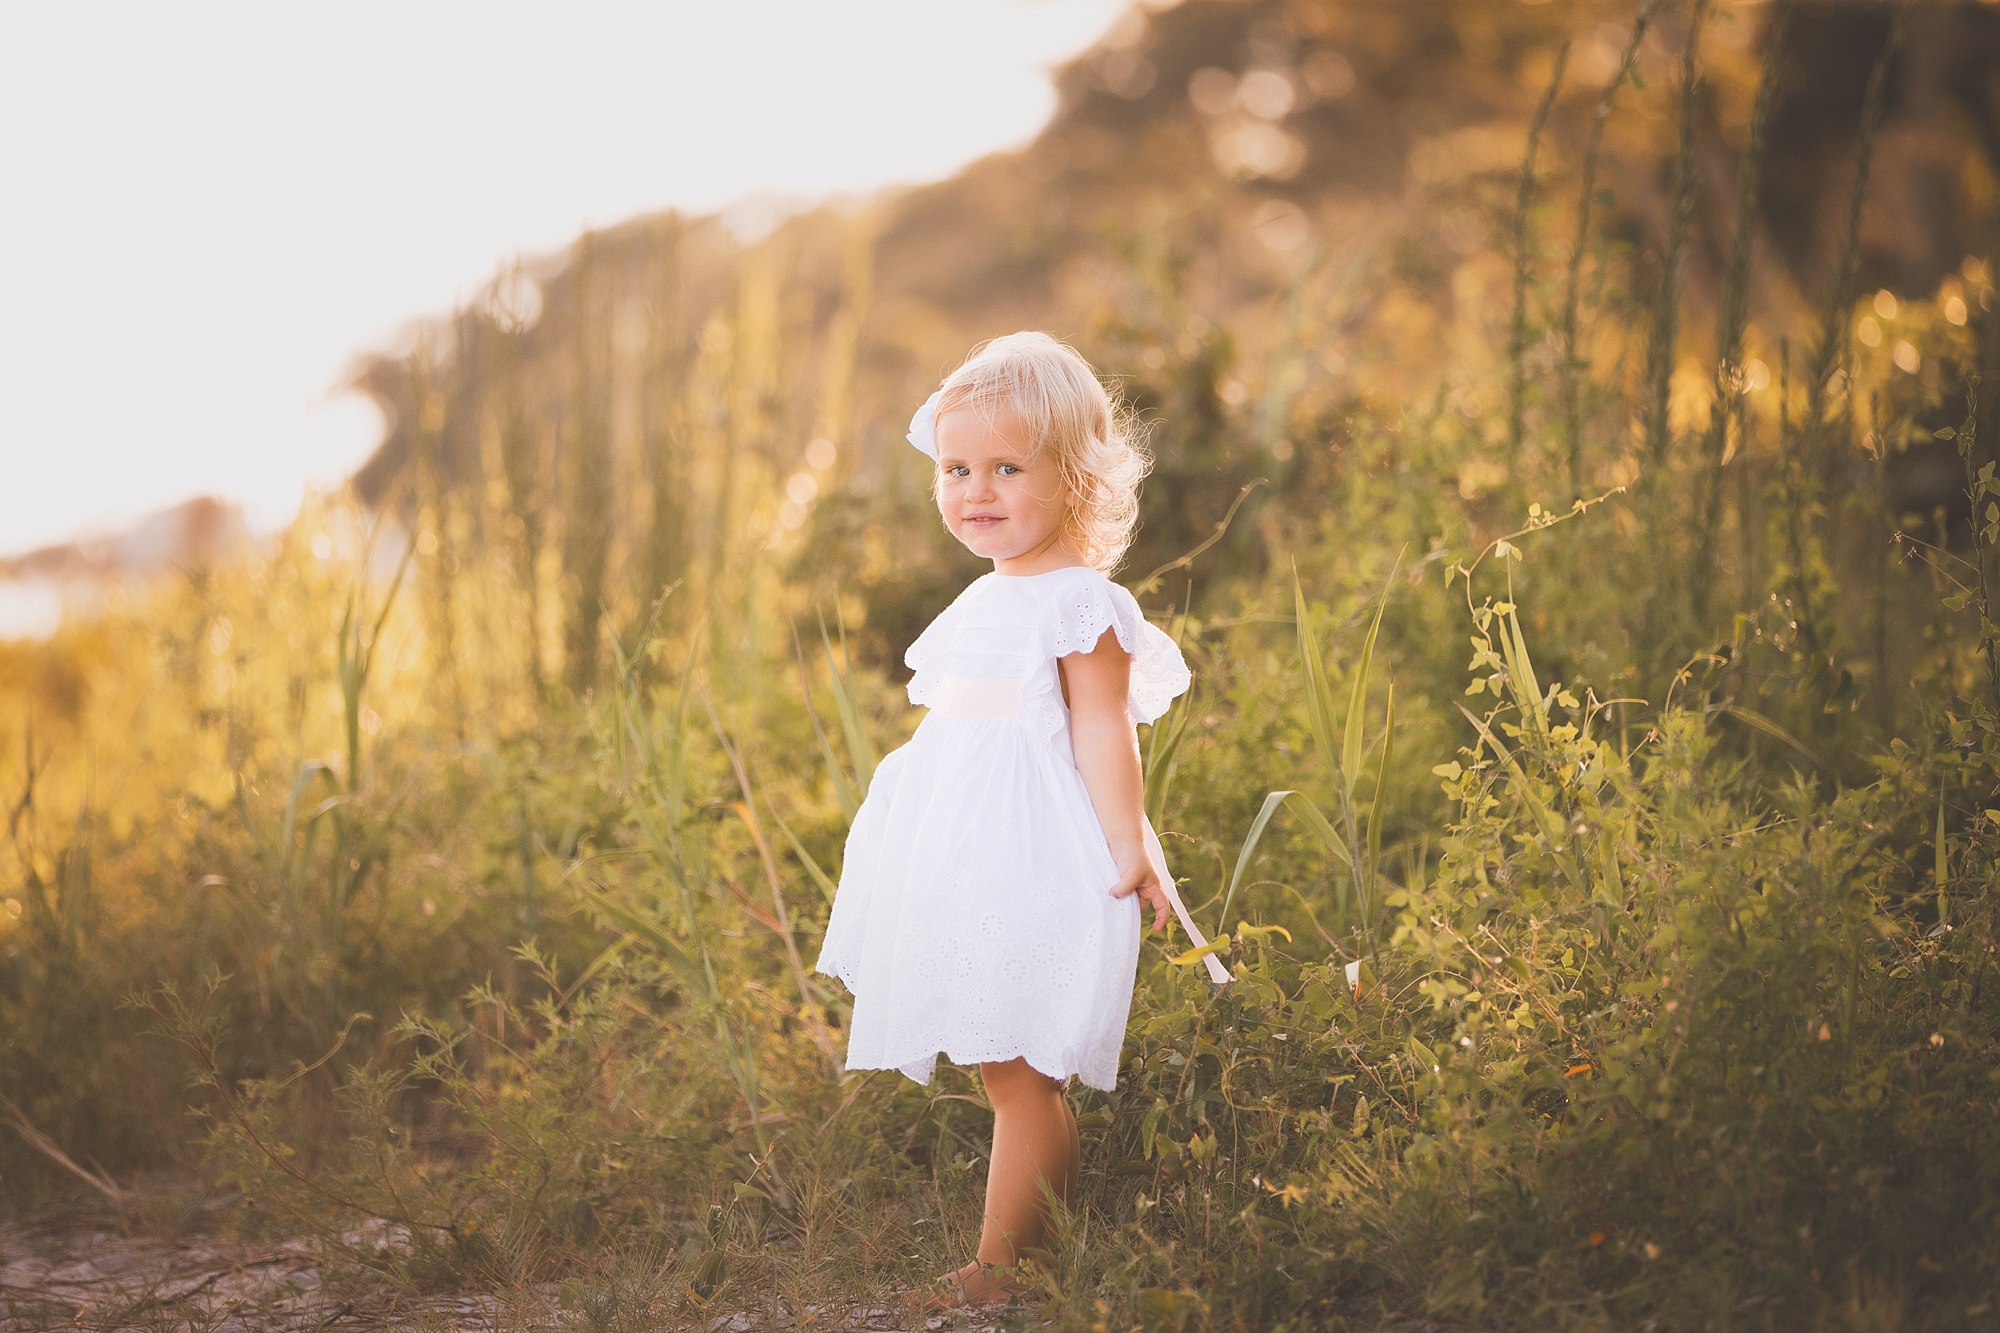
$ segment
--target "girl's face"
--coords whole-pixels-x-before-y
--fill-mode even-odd
[[[1082,558],[1063,533],[1068,505],[1054,460],[1046,455],[1035,457],[1025,433],[1008,411],[997,412],[989,421],[983,412],[962,408],[941,414],[935,424],[939,463],[938,502],[945,523],[951,534],[976,555],[993,560],[998,573],[1025,576],[1079,563]]]

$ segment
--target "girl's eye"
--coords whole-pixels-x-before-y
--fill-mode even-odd
[[[1012,464],[1001,464],[998,469],[1000,475],[1014,475],[1022,471],[1019,466]]]
[[[946,468],[946,472],[948,476],[957,477],[963,477],[969,475],[969,469],[961,465],[957,465]]]

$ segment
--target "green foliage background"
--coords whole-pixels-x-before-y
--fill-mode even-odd
[[[1034,229],[977,254],[1050,281],[1041,307],[979,295],[981,316],[1057,323],[1159,424],[1144,540],[1127,578],[1196,665],[1196,689],[1145,738],[1150,803],[1195,912],[1225,937],[1233,984],[1213,989],[1176,939],[1147,945],[1118,1091],[1077,1094],[1087,1179],[1058,1244],[1032,1266],[1049,1320],[1077,1328],[1942,1326],[1987,1319],[1996,1265],[1995,861],[2000,712],[1993,601],[2000,324],[1989,254],[1919,294],[1863,291],[1857,201],[1823,299],[1752,309],[1750,231],[1707,290],[1676,279],[1699,234],[1677,203],[1659,249],[1593,230],[1600,169],[1635,103],[1701,137],[1697,13],[1660,56],[1647,5],[1607,83],[1522,108],[1511,162],[1433,181],[1435,209],[1359,241],[1302,208],[1319,240],[1263,248],[1255,277],[1218,284],[1263,188],[1227,181],[1184,211],[1109,215],[1077,270],[1041,265]],[[266,556],[134,593],[100,617],[4,652],[7,843],[0,851],[0,1111],[49,1133],[82,1171],[195,1170],[234,1196],[238,1226],[315,1233],[383,1283],[539,1290],[592,1326],[652,1326],[719,1309],[789,1310],[923,1280],[969,1249],[991,1115],[963,1070],[931,1086],[836,1073],[845,997],[808,971],[871,764],[912,726],[893,661],[974,567],[943,548],[899,424],[965,331],[918,321],[887,236],[918,236],[923,195],[856,216],[810,215],[750,245],[683,218],[588,238],[527,296],[520,274],[367,373],[398,425],[355,493],[316,502]],[[14,1207],[82,1187],[24,1141],[0,1150]],[[1502,238],[1437,277],[1446,203]],[[1941,457],[1955,470],[1941,506],[1911,510],[1899,477]],[[1761,69],[1747,81],[1741,198],[1756,193]],[[1669,201],[1693,197],[1692,148],[1658,155]],[[1609,147],[1550,128],[1604,100]],[[1853,147],[1865,165],[1882,103],[1877,76]]]

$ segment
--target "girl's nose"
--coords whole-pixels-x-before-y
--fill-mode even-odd
[[[973,501],[985,501],[993,498],[994,492],[991,474],[974,470],[968,479],[966,498]]]

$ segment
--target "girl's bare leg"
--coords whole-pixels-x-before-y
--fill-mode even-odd
[[[1022,1059],[981,1065],[981,1074],[996,1118],[978,1258],[952,1276],[973,1304],[1003,1300],[1011,1293],[988,1266],[1014,1266],[1020,1253],[1044,1245],[1049,1222],[1043,1194],[1044,1183],[1057,1200],[1069,1203],[1080,1174],[1080,1150],[1076,1126],[1060,1084],[1032,1068]]]

